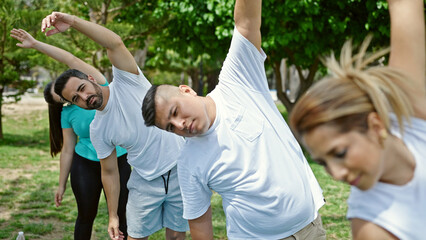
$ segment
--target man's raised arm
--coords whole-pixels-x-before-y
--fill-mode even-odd
[[[262,0],[237,0],[235,4],[234,15],[235,26],[242,35],[246,38],[259,50],[261,49],[261,35],[260,31],[261,21],[261,10]]]
[[[408,84],[413,85],[413,89],[419,91],[419,95],[423,97],[425,96],[425,66],[426,62],[425,55],[425,31],[424,8],[424,0],[388,0],[391,23],[391,50],[389,62],[389,66],[401,69],[412,78],[412,82]]]
[[[43,19],[41,28],[42,32],[46,32],[46,36],[50,36],[57,33],[66,31],[69,27],[73,28],[87,36],[99,44],[107,49],[108,56],[112,64],[119,69],[135,74],[138,74],[137,65],[133,57],[120,38],[117,34],[102,26],[82,19],[72,15],[58,12],[54,12]],[[54,29],[45,31],[53,25]]]

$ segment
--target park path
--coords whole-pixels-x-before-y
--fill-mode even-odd
[[[2,112],[4,115],[15,114],[19,114],[35,110],[42,110],[46,109],[47,111],[47,104],[41,94],[33,94],[27,93],[23,95],[22,96],[22,100],[17,103],[8,103],[7,99],[6,101],[7,102],[3,104],[2,108]]]

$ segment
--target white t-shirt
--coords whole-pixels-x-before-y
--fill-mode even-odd
[[[243,37],[235,27],[232,43],[219,77],[219,84],[210,95],[216,104],[216,118],[210,129],[200,137],[187,138],[178,161],[178,171],[184,206],[184,219],[195,219],[204,214],[210,205],[211,190],[218,192],[222,197],[223,208],[226,215],[227,234],[229,239],[280,239],[295,233],[314,220],[317,215],[317,211],[324,203],[321,190],[298,144],[270,96],[263,64],[266,57],[265,52],[260,53],[253,44]]]
[[[176,165],[177,160],[177,156],[184,142],[183,138],[171,133],[166,132],[154,127],[146,127],[143,120],[141,107],[145,95],[151,85],[139,69],[139,76],[113,67],[113,81],[109,86],[110,94],[108,102],[102,111],[97,111],[95,117],[90,126],[90,134],[92,143],[96,150],[99,160],[109,156],[116,146],[120,146],[124,148],[128,151],[127,159],[129,164],[145,179],[149,181],[165,173]]]
[[[353,186],[348,201],[348,211],[347,215],[348,219],[357,218],[372,222],[382,227],[393,234],[400,239],[409,240],[414,240],[425,239],[426,233],[426,121],[421,119],[412,118],[411,126],[405,123],[403,138],[399,133],[396,119],[392,117],[393,128],[392,133],[401,138],[414,156],[416,163],[413,179],[405,185],[396,185],[379,182],[372,188],[366,191],[362,191]]]

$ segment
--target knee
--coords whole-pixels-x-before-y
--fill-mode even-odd
[[[93,223],[96,217],[96,214],[80,213],[79,211],[77,218],[81,223],[85,223],[85,224],[89,223]]]
[[[179,232],[173,231],[169,229],[166,230],[166,236],[167,234],[166,239],[169,240],[184,240],[186,235],[186,232]]]

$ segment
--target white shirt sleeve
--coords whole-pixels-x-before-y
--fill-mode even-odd
[[[127,72],[119,69],[114,66],[113,67],[113,77],[114,75],[113,81],[115,81],[120,84],[127,84],[133,86],[141,86],[142,84],[147,91],[151,86],[151,84],[143,74],[139,67],[138,66],[138,70],[139,74],[138,75]]]
[[[261,92],[269,91],[264,66],[264,62],[266,58],[266,54],[262,50],[260,51],[248,40],[238,32],[237,28],[234,28],[234,32],[230,48],[219,76],[219,82],[225,84],[234,84],[245,87],[249,90]]]
[[[106,142],[104,138],[102,136],[104,135],[96,134],[97,132],[91,125],[90,130],[90,139],[97,153],[98,160],[99,159],[103,159],[111,155],[116,146],[111,143]]]
[[[206,183],[202,183],[202,179],[193,172],[186,166],[188,164],[178,164],[178,170],[179,182],[182,194],[184,209],[183,217],[186,219],[195,219],[203,215],[208,209],[210,205],[210,201],[212,193],[210,189]],[[189,161],[185,162],[188,163]]]

